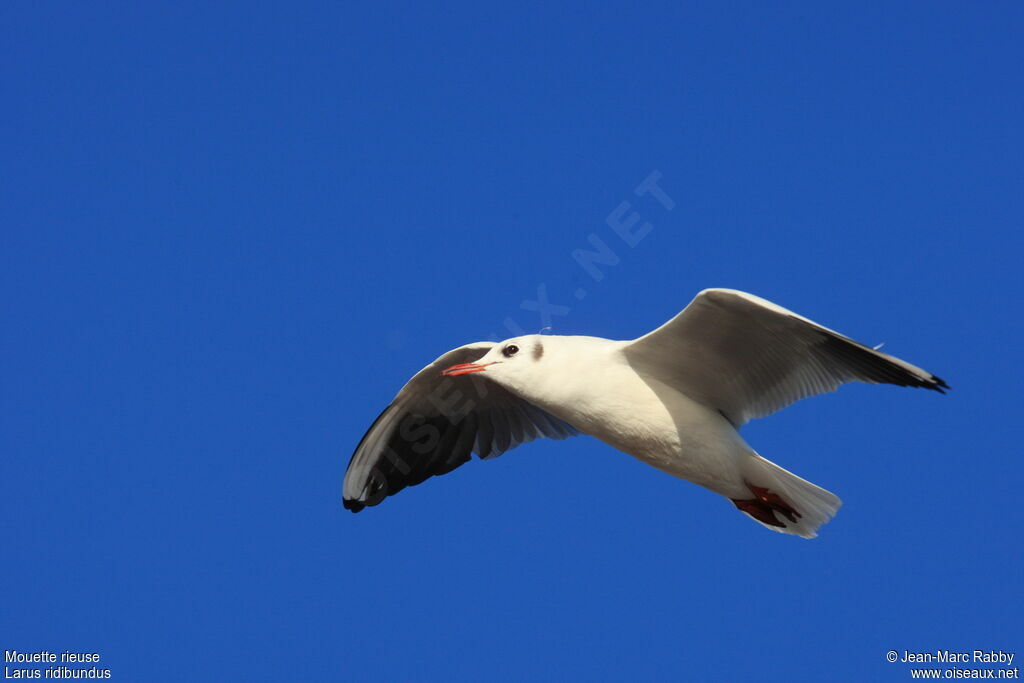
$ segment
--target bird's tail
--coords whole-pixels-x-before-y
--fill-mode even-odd
[[[818,528],[832,518],[841,505],[841,500],[832,493],[793,474],[754,453],[744,457],[741,469],[745,483],[750,492],[750,497],[731,499],[737,508],[759,523],[773,530],[806,538],[816,537]]]

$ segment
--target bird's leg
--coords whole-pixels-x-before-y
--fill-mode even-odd
[[[802,515],[778,495],[767,488],[758,486],[745,482],[748,488],[755,497],[751,499],[731,499],[737,508],[765,524],[778,527],[784,527],[774,513],[779,512],[791,522],[795,523]]]

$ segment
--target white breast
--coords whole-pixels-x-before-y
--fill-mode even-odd
[[[749,448],[731,424],[719,413],[704,406],[654,378],[640,376],[617,351],[612,359],[597,366],[591,365],[587,373],[577,375],[579,381],[558,387],[556,399],[543,407],[584,432],[665,472],[725,494],[736,493],[737,459],[749,453]],[[601,367],[599,375],[593,372],[594,367]]]

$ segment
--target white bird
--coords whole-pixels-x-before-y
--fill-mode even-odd
[[[840,498],[759,456],[737,431],[748,420],[769,415],[803,398],[830,391],[851,380],[919,387],[942,392],[949,387],[942,379],[902,360],[870,348],[757,296],[730,289],[710,289],[701,292],[682,312],[656,330],[629,342],[582,336],[527,335],[500,342],[477,342],[448,351],[413,377],[372,425],[353,453],[343,484],[344,507],[356,512],[429,477],[446,473],[468,461],[472,452],[487,460],[538,437],[564,438],[584,432],[671,475],[693,482],[729,499],[742,512],[770,529],[811,539],[841,506]]]

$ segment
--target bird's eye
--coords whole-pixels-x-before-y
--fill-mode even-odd
[[[506,357],[510,357],[514,355],[519,352],[519,347],[514,344],[510,344],[503,349],[503,355]]]

